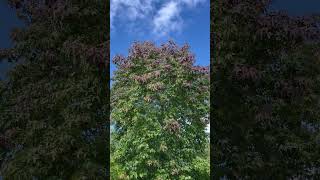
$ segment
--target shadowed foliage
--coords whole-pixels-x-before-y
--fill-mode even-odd
[[[109,71],[109,2],[101,0],[84,0],[80,1],[72,0],[10,0],[9,2],[17,11],[19,17],[25,21],[27,27],[13,30],[11,37],[15,43],[12,49],[1,50],[0,57],[6,57],[19,63],[9,74],[8,81],[0,85],[0,142],[1,162],[0,175],[7,179],[105,179],[107,175],[106,168],[108,152],[108,112],[109,85],[107,78]]]
[[[211,23],[212,35],[212,79],[211,83],[212,89],[211,97],[212,121],[211,151],[213,170],[213,177],[217,178],[225,176],[231,179],[269,179],[310,178],[319,177],[320,157],[319,125],[320,119],[319,107],[320,81],[320,43],[319,16],[299,17],[290,17],[280,12],[267,12],[270,1],[264,1],[246,0],[242,1],[228,0],[213,0],[211,5],[212,19]]]

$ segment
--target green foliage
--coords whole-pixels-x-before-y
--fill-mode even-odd
[[[279,13],[267,13],[268,1],[223,1],[219,0],[212,2],[213,19],[211,24],[212,28],[213,55],[212,60],[212,78],[211,85],[213,89],[211,106],[213,115],[212,126],[212,152],[214,169],[213,177],[218,178],[224,176],[233,179],[286,179],[297,177],[304,179],[319,176],[319,155],[320,145],[318,139],[320,118],[319,109],[320,87],[319,30],[316,30],[318,20],[314,17],[292,17]]]
[[[40,3],[43,1],[9,1],[17,10],[20,17],[26,19],[27,28],[13,30],[12,37],[16,43],[13,49],[3,51],[2,56],[6,55],[12,60],[23,60],[9,73],[9,81],[1,87],[0,112],[0,133],[15,132],[12,136],[5,135],[11,145],[1,162],[0,175],[7,179],[31,179],[35,177],[42,179],[105,179],[108,147],[106,126],[108,118],[108,85],[106,78],[108,66],[106,66],[109,55],[107,50],[109,42],[108,29],[108,2],[99,0],[91,1],[60,1],[46,1],[45,5]]]
[[[196,157],[198,158],[195,158],[193,163],[194,165],[193,170],[194,168],[194,173],[193,177],[195,177],[200,180],[209,180],[210,178],[210,164],[209,159],[201,157]]]
[[[111,162],[115,164],[112,170],[116,169],[115,179],[199,179],[197,172],[202,173],[207,172],[205,163],[196,157],[204,153],[206,149],[207,138],[204,130],[209,121],[208,113],[209,111],[209,82],[208,69],[203,67],[197,67],[193,65],[194,57],[190,54],[188,46],[184,46],[179,48],[172,41],[157,48],[154,44],[147,42],[143,43],[136,43],[132,45],[128,57],[116,56],[113,62],[118,66],[113,79],[114,81],[111,91],[111,119],[116,128],[112,135]]]

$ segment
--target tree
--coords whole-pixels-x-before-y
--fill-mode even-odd
[[[26,28],[15,29],[12,34],[12,38],[15,42],[15,46],[11,49],[2,50],[0,57],[6,57],[20,63],[10,72],[8,82],[1,87],[0,112],[0,133],[4,134],[11,131],[16,132],[11,136],[4,136],[11,145],[1,157],[0,175],[7,179],[30,179],[34,178],[43,179],[105,179],[107,175],[106,170],[108,151],[108,106],[109,90],[107,78],[109,66],[109,27],[108,14],[109,2],[100,0],[69,1],[63,0],[43,1],[9,0],[10,4],[16,8],[19,15],[27,24]]]
[[[111,161],[117,165],[119,176],[117,179],[198,179],[203,177],[196,177],[197,173],[194,162],[200,164],[204,162],[196,158],[206,151],[206,146],[207,138],[204,130],[209,121],[209,69],[206,67],[194,66],[194,57],[189,51],[189,47],[186,45],[181,48],[171,41],[159,47],[150,42],[134,43],[129,51],[129,55],[125,57],[118,55],[113,60],[118,69],[114,72],[113,83],[111,90],[111,119],[115,126],[115,131],[111,140],[114,147],[112,147]],[[205,179],[209,179],[209,174],[206,174]],[[203,169],[199,165],[197,169]]]
[[[211,9],[213,16],[211,25],[212,29],[212,78],[211,84],[212,90],[212,99],[211,103],[212,113],[212,151],[213,177],[217,178],[225,176],[232,179],[286,179],[297,177],[304,179],[319,176],[320,159],[319,126],[320,121],[319,106],[319,75],[320,71],[319,46],[320,39],[319,20],[317,16],[303,17],[292,17],[280,12],[267,12],[270,1],[260,1],[246,0],[242,1],[218,0],[212,2]]]

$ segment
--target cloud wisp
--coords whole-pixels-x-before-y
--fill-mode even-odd
[[[158,12],[157,14],[153,19],[153,33],[159,35],[159,36],[163,36],[170,33],[168,32],[171,32],[180,31],[182,27],[183,24],[182,19],[180,16],[180,9],[177,2],[171,1],[163,6]]]
[[[180,32],[184,26],[184,20],[183,22],[182,12],[188,9],[192,9],[196,8],[207,0],[111,0],[111,8],[110,15],[111,27],[111,31],[113,32],[117,31],[117,28],[120,24],[131,28],[127,29],[138,29],[141,31],[150,32],[154,35],[162,37],[171,34],[169,33]],[[142,21],[145,26],[141,27]]]

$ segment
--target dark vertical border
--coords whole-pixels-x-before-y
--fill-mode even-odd
[[[215,161],[213,159],[213,150],[212,141],[214,137],[213,133],[213,110],[212,112],[213,104],[213,95],[214,91],[213,82],[213,70],[214,52],[215,54],[214,47],[215,45],[213,29],[213,4],[215,0],[211,0],[210,3],[210,143],[210,179],[213,179],[213,163],[211,162]]]
[[[107,106],[107,118],[106,116],[107,124],[107,128],[106,126],[107,132],[107,144],[106,144],[108,148],[107,149],[107,160],[106,167],[107,179],[110,179],[110,0],[107,0],[106,2],[107,10],[106,15],[107,25],[106,29],[108,41],[108,45],[106,51],[107,51],[106,70],[106,81],[104,86],[106,86],[106,94],[107,98],[106,102]]]

